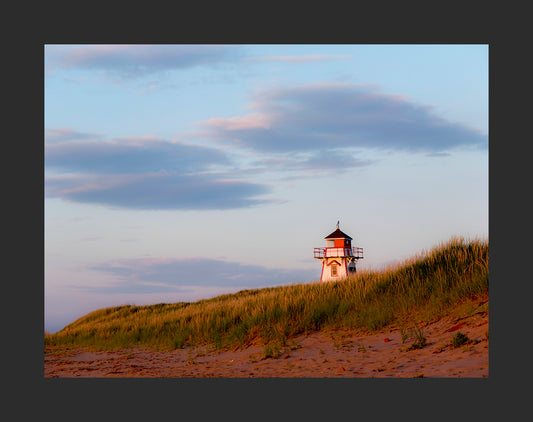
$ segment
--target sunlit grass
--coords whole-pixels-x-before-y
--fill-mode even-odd
[[[145,306],[127,305],[97,310],[75,321],[56,334],[45,334],[45,344],[54,345],[89,346],[99,349],[108,349],[138,346],[145,346],[157,349],[176,349],[190,345],[207,347],[216,350],[246,346],[255,343],[274,346],[264,349],[274,355],[275,345],[285,346],[288,339],[300,334],[325,329],[345,328],[374,331],[392,324],[404,324],[410,321],[428,321],[443,315],[451,309],[457,309],[488,295],[488,242],[484,240],[466,240],[462,238],[453,239],[385,271],[360,271],[354,276],[338,282],[314,282],[242,291],[192,303],[161,304]]]

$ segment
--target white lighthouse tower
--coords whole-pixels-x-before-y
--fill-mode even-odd
[[[356,269],[356,264],[359,259],[363,259],[363,248],[356,247],[352,247],[351,242],[353,239],[339,229],[339,223],[338,221],[336,230],[325,238],[328,246],[324,247],[314,248],[314,258],[321,260],[322,266],[321,281],[332,281],[344,278],[351,274],[355,273]]]

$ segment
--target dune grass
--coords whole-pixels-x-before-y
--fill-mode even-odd
[[[360,271],[355,276],[336,282],[315,282],[241,291],[191,303],[160,304],[145,306],[127,305],[97,310],[73,322],[58,333],[45,335],[45,345],[88,346],[98,349],[110,349],[139,346],[145,346],[156,349],[173,349],[188,346],[207,346],[217,350],[229,348],[242,348],[256,342],[268,345],[274,355],[276,347],[285,347],[290,339],[297,335],[324,329],[357,329],[371,332],[392,324],[427,321],[440,317],[459,305],[463,306],[488,295],[488,241],[456,237],[428,251],[425,251],[395,267],[380,271]]]

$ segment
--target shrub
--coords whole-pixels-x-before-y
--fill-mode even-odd
[[[407,350],[420,349],[426,346],[427,339],[426,338],[421,328],[415,327],[414,330],[414,334],[415,340],[412,344]]]
[[[270,342],[266,344],[265,344],[263,348],[263,359],[266,359],[271,358],[276,359],[280,356],[281,352],[279,345],[277,342]]]
[[[452,337],[452,341],[451,344],[453,348],[456,348],[462,345],[468,344],[472,341],[469,337],[459,331]]]

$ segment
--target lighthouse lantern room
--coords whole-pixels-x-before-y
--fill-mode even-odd
[[[319,259],[322,263],[321,281],[332,281],[341,279],[355,273],[356,269],[356,264],[359,259],[363,259],[363,248],[357,247],[352,247],[352,238],[339,229],[339,222],[337,222],[337,227],[335,231],[329,235],[325,237],[326,243],[326,247],[314,248],[314,258]]]

